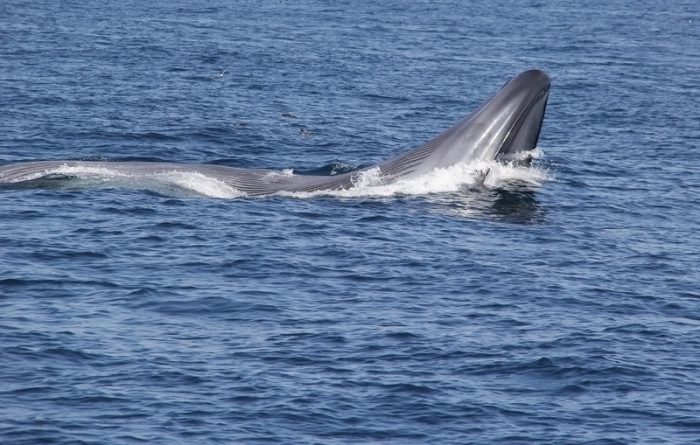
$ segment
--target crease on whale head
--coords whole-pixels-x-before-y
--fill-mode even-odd
[[[546,107],[550,85],[549,77],[541,70],[530,70],[522,73],[508,81],[495,95],[485,102],[475,111],[436,137],[417,148],[379,165],[383,174],[395,177],[409,177],[423,175],[436,168],[445,168],[458,163],[476,160],[513,160],[534,149],[538,141]]]

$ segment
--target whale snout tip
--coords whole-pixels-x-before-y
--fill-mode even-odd
[[[519,74],[515,79],[520,80],[529,84],[535,84],[547,89],[550,87],[551,81],[549,77],[543,70],[537,69],[530,69]]]

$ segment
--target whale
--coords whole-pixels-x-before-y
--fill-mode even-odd
[[[191,164],[167,162],[52,160],[22,162],[0,166],[0,185],[21,184],[46,178],[71,177],[71,171],[82,169],[105,170],[117,175],[135,176],[174,173],[197,173],[222,182],[243,194],[253,196],[268,195],[283,192],[310,192],[344,190],[354,187],[363,174],[371,173],[378,183],[383,184],[418,177],[442,168],[448,168],[454,165],[478,160],[508,162],[527,162],[538,143],[550,89],[550,79],[543,70],[533,69],[521,73],[507,81],[503,87],[471,113],[441,133],[419,146],[383,162],[340,174],[331,175],[281,174],[279,170],[253,169],[207,164]]]

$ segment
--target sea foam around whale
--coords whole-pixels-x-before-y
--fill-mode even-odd
[[[386,197],[406,195],[423,195],[441,193],[452,193],[475,187],[499,188],[513,182],[517,182],[531,186],[538,186],[553,176],[550,171],[538,166],[522,166],[511,163],[479,160],[456,164],[447,168],[439,168],[418,177],[388,182],[383,178],[378,167],[358,171],[354,180],[354,187],[342,190],[327,190],[311,192],[281,192],[276,195],[300,198],[312,198],[318,196],[333,196],[345,198],[360,197]],[[37,176],[51,175],[68,180],[64,185],[70,187],[118,187],[148,190],[167,195],[184,196],[200,196],[213,198],[230,199],[246,197],[246,194],[220,180],[201,173],[176,171],[152,173],[134,173],[106,166],[74,166],[64,165],[47,172],[43,172]],[[295,175],[291,169],[269,172],[270,175]],[[543,152],[537,148],[534,158],[539,158]]]

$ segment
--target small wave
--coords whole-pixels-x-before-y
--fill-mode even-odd
[[[296,169],[294,171],[301,174],[308,175],[329,175],[331,176],[351,172],[359,168],[359,167],[354,165],[339,161],[335,161],[323,166],[313,169],[306,169],[302,170]]]
[[[236,198],[246,195],[224,182],[197,172],[189,172],[173,171],[153,173],[133,173],[101,166],[73,166],[65,165],[48,172],[53,175],[77,178],[83,185],[110,185],[141,189],[146,189],[167,194],[180,194],[184,191],[197,195],[216,198]],[[47,172],[42,172],[35,175],[38,177],[45,176]]]
[[[496,161],[473,161],[465,163],[459,163],[449,167],[435,169],[427,174],[413,178],[401,179],[388,183],[384,183],[379,168],[373,168],[359,172],[354,181],[354,185],[351,189],[342,190],[307,192],[283,192],[282,194],[300,198],[309,198],[317,196],[355,197],[386,197],[406,195],[422,195],[459,192],[466,189],[481,186],[489,188],[499,188],[515,182],[533,186],[538,186],[548,180],[552,179],[551,173],[545,169],[533,166],[522,166],[515,163],[504,163]]]
[[[283,178],[290,177],[294,175],[293,169],[283,169],[285,170],[275,171],[271,171],[264,176],[262,180],[267,181],[273,182],[279,178]]]
[[[216,198],[235,198],[245,196],[245,194],[221,181],[199,173],[185,172],[172,172],[168,173],[163,173],[155,175],[157,179],[165,180],[166,182],[201,195]]]

